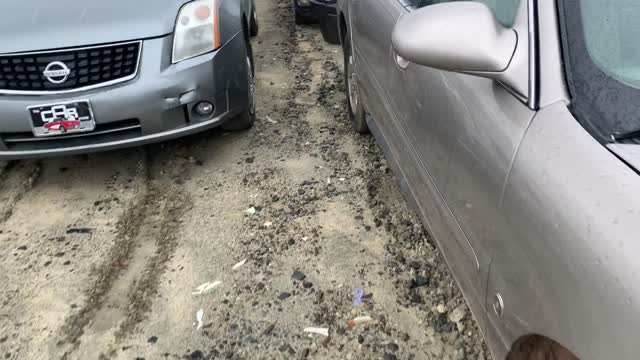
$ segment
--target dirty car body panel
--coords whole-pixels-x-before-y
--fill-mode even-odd
[[[175,28],[179,11],[189,1],[89,2],[66,0],[60,2],[42,1],[4,5],[0,49],[0,158],[10,159],[83,153],[139,145],[183,136],[224,124],[249,107],[248,62],[247,38],[242,24],[248,24],[254,8],[252,0],[232,1],[218,0],[212,2],[218,16],[219,47],[178,62],[172,61]],[[95,124],[95,130],[42,137],[35,136],[28,108],[42,105],[67,104],[80,101],[90,104]],[[62,62],[68,70],[68,77],[64,83],[54,84],[44,75],[48,69],[61,70],[61,67],[47,67],[53,62]],[[200,116],[193,108],[203,100],[213,104],[213,112]],[[128,76],[120,76],[126,69]]]
[[[640,265],[635,259],[640,247],[635,238],[640,209],[639,154],[635,140],[623,144],[609,143],[575,114],[575,104],[585,100],[567,84],[567,78],[581,76],[576,65],[565,69],[562,62],[575,63],[562,45],[564,20],[559,9],[566,4],[575,18],[575,0],[562,2],[525,0],[480,1],[491,9],[499,25],[517,34],[518,41],[507,70],[491,75],[442,70],[406,61],[395,51],[392,36],[405,18],[429,13],[432,6],[449,6],[448,1],[378,0],[365,1],[337,0],[340,39],[350,38],[360,100],[366,109],[368,125],[390,161],[406,195],[437,242],[463,292],[496,360],[516,351],[519,341],[534,335],[551,341],[569,355],[585,359],[637,359],[633,329],[640,328],[640,290],[637,285]],[[609,1],[605,6],[624,5],[633,12],[639,8],[628,1]],[[398,35],[412,37],[414,30]],[[625,123],[626,131],[634,125]]]

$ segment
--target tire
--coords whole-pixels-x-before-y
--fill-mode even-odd
[[[362,97],[360,96],[357,79],[357,75],[354,66],[354,61],[352,53],[351,40],[349,35],[347,35],[343,43],[344,63],[344,68],[346,92],[349,114],[352,126],[356,132],[363,134],[369,133],[369,128],[366,122],[366,112],[362,102]]]
[[[67,131],[66,127],[62,126],[60,126],[59,131],[60,134],[65,134]]]
[[[294,10],[295,22],[295,24],[300,25],[308,25],[313,23],[314,22],[313,19],[310,18],[299,14]]]
[[[316,21],[313,17],[305,16],[301,14],[298,12],[296,7],[295,0],[293,0],[292,7],[294,15],[295,24],[298,25],[308,25],[312,24]]]
[[[254,125],[256,117],[256,86],[255,69],[252,49],[249,37],[246,37],[246,57],[248,72],[247,77],[249,92],[248,96],[249,98],[249,103],[248,108],[243,111],[242,113],[225,123],[222,127],[224,130],[231,131],[236,131],[249,129]]]
[[[257,11],[254,4],[250,22],[250,33],[251,37],[254,37],[258,35],[259,31],[259,25]]]

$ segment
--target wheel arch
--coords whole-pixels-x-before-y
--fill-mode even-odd
[[[562,344],[546,336],[538,334],[530,334],[519,337],[512,345],[505,359],[508,360],[578,360],[579,358],[570,350]]]

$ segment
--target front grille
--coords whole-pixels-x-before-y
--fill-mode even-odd
[[[142,43],[138,41],[126,43],[53,51],[0,55],[0,92],[48,92],[71,91],[83,88],[99,86],[127,80],[136,76]],[[68,78],[63,82],[57,84],[48,80],[44,73],[47,66],[54,62],[62,62],[69,70]],[[63,69],[60,65],[51,66],[49,70],[58,70]],[[64,76],[53,77],[54,82],[63,80]]]

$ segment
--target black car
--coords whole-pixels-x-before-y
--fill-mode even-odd
[[[333,44],[339,44],[339,38],[337,26],[336,4],[336,0],[293,0],[293,10],[296,24],[308,24],[319,23],[324,40]]]

